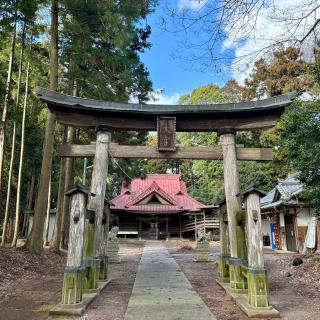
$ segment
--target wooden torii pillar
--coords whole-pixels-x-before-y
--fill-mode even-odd
[[[236,292],[240,292],[247,289],[247,280],[242,271],[242,266],[246,266],[247,264],[245,257],[241,256],[240,247],[237,245],[239,240],[237,236],[239,234],[237,217],[241,209],[240,199],[236,196],[239,192],[239,181],[237,165],[237,159],[235,139],[236,130],[232,128],[222,128],[218,130],[218,135],[220,139],[220,145],[222,146],[223,158],[224,178],[226,202],[228,220],[228,224],[230,247],[229,272],[230,276],[230,288]]]
[[[99,279],[102,280],[106,280],[108,277],[108,263],[109,259],[108,256],[107,243],[109,235],[110,219],[110,204],[109,202],[106,198],[104,201],[104,215],[102,223],[103,227],[103,234],[104,248],[105,252],[104,255],[106,260],[105,263],[104,268],[101,269]]]
[[[219,210],[220,232],[220,255],[218,259],[218,269],[219,281],[224,282],[229,282],[229,265],[230,253],[229,240],[228,225],[228,221],[226,205],[226,201],[224,200],[219,203],[218,202]]]
[[[262,238],[260,202],[260,196],[265,196],[264,192],[252,186],[238,195],[244,199],[247,220],[248,252],[248,267],[247,271],[248,285],[248,305],[255,308],[265,308],[269,307],[269,296],[267,272],[264,265],[263,242]]]
[[[111,128],[108,126],[100,125],[96,127],[97,135],[96,145],[91,185],[91,191],[95,196],[90,197],[88,205],[88,217],[86,225],[86,235],[84,264],[87,269],[86,276],[87,274],[85,285],[86,289],[97,289],[98,285],[98,280],[107,277],[107,267],[108,259],[106,253],[106,230],[105,232],[106,222],[103,225],[105,202],[106,182],[108,171],[108,158],[109,146],[111,139]]]
[[[62,296],[62,304],[67,305],[73,305],[78,304],[82,301],[83,283],[82,285],[83,275],[83,269],[82,265],[83,259],[84,231],[87,197],[90,195],[88,191],[81,186],[77,185],[65,193],[65,195],[71,197],[70,216],[70,225],[67,264],[64,272],[64,276]]]

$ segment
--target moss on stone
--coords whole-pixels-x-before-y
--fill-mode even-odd
[[[262,273],[253,273],[253,272],[249,270],[248,273],[248,302],[250,306],[255,307],[268,307],[269,305],[269,292],[268,283],[267,272],[265,271],[260,272]]]
[[[241,269],[241,265],[234,265],[230,264],[229,266],[230,282],[230,288],[235,289],[247,289],[247,280],[243,275]]]
[[[95,226],[94,224],[87,221],[86,225],[85,234],[84,251],[84,255],[89,257],[93,257],[94,255],[94,246],[95,230]]]
[[[99,259],[101,260],[99,272],[99,280],[106,280],[108,277],[108,257],[106,256],[100,256]]]
[[[64,274],[63,286],[62,295],[62,303],[65,304],[73,304],[80,303],[82,300],[82,273],[77,270],[72,271],[68,270],[66,270]]]
[[[223,280],[229,277],[229,258],[227,257],[219,256],[218,261],[217,259],[218,265],[218,274],[220,279]]]
[[[236,228],[237,247],[237,256],[238,258],[247,259],[247,250],[245,236],[245,228],[244,224],[240,223]]]

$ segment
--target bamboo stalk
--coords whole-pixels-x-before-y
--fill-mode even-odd
[[[23,108],[22,126],[21,129],[22,133],[21,134],[21,146],[20,150],[19,169],[18,175],[17,192],[16,202],[15,215],[15,223],[14,234],[12,242],[12,246],[16,246],[17,242],[19,227],[19,217],[21,193],[21,186],[22,176],[23,162],[24,152],[25,142],[24,144],[25,138],[25,131],[26,109],[27,105],[28,89],[29,81],[30,63],[30,59],[29,57],[28,61],[26,73],[25,92]],[[30,46],[31,48],[32,39],[30,42]]]
[[[13,168],[14,158],[15,148],[16,128],[16,123],[14,122],[13,132],[13,136],[11,154],[10,164],[8,182],[7,191],[7,195],[5,211],[5,215],[3,224],[2,237],[1,242],[1,246],[5,246],[5,241],[8,223],[9,209],[10,204],[11,188],[12,178]]]

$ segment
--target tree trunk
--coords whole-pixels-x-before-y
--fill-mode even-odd
[[[32,231],[27,241],[27,247],[30,252],[41,253],[43,249],[43,232],[46,214],[47,201],[49,185],[49,179],[51,175],[54,136],[55,122],[55,116],[49,111],[47,111],[47,115],[46,128],[43,146],[43,154],[40,177],[39,187],[36,200]],[[50,53],[50,89],[56,91],[58,83],[58,0],[51,0],[51,30]]]
[[[27,210],[32,210],[33,199],[34,195],[35,179],[35,174],[33,170],[32,169],[31,177],[28,189],[27,196]],[[25,214],[24,216],[24,220],[22,229],[22,233],[24,237],[27,237],[28,235],[28,226],[30,214]]]
[[[62,217],[61,238],[61,248],[66,248],[68,244],[69,221],[70,198],[65,196],[64,195],[63,202],[63,213]],[[74,182],[73,166],[74,162],[73,158],[68,158],[64,161],[66,161],[65,176],[65,190],[67,190],[71,188]],[[75,138],[75,129],[71,126],[68,130],[67,143],[73,143]]]
[[[20,101],[20,92],[22,72],[23,62],[24,51],[25,43],[25,36],[26,24],[24,21],[23,27],[21,40],[21,44],[19,62],[18,81],[17,86],[16,105],[16,110],[17,112],[18,108]]]
[[[5,215],[3,225],[2,235],[1,246],[5,246],[5,240],[7,231],[8,223],[9,211],[10,201],[11,189],[12,177],[13,167],[15,148],[16,128],[16,123],[14,122],[13,134],[12,145],[9,174],[8,181],[7,197],[6,202]]]
[[[61,233],[62,225],[63,205],[65,188],[66,168],[66,160],[65,158],[61,158],[60,165],[60,172],[59,183],[58,196],[56,214],[56,218],[53,238],[51,244],[51,246],[54,252],[59,253],[60,251]],[[64,145],[67,141],[67,137],[68,127],[64,125],[63,138],[63,143]]]
[[[34,195],[35,181],[35,177],[36,179],[34,171],[32,171],[30,184],[29,187],[28,197],[27,204],[27,208],[28,210],[32,210],[33,199]]]
[[[0,126],[0,208],[2,212],[1,205],[2,201],[2,185],[3,163],[4,157],[5,135],[5,131],[7,115],[7,111],[9,100],[11,88],[12,69],[15,51],[16,37],[16,20],[15,22],[12,37],[11,45],[11,49],[8,67],[7,79],[6,84],[4,100],[2,115]]]
[[[45,235],[44,246],[46,246],[48,242],[49,229],[50,219],[50,214],[51,196],[51,177],[50,177],[48,193],[48,198],[46,214],[45,232]]]
[[[19,229],[20,205],[21,193],[21,184],[22,178],[23,162],[24,152],[25,128],[26,112],[28,93],[29,78],[30,64],[30,58],[29,58],[27,66],[26,75],[25,92],[23,110],[22,124],[21,131],[21,146],[20,151],[19,170],[18,174],[17,191],[16,203],[15,216],[15,225],[14,234],[12,242],[12,246],[16,246],[17,242],[18,235]],[[31,49],[32,40],[30,42],[30,47]]]
[[[316,231],[317,243],[317,248],[316,252],[320,253],[320,221],[318,218]]]

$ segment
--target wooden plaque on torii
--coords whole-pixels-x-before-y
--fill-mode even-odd
[[[176,118],[174,117],[170,117],[158,116],[157,119],[157,143],[158,151],[169,151],[173,152],[176,151]]]

